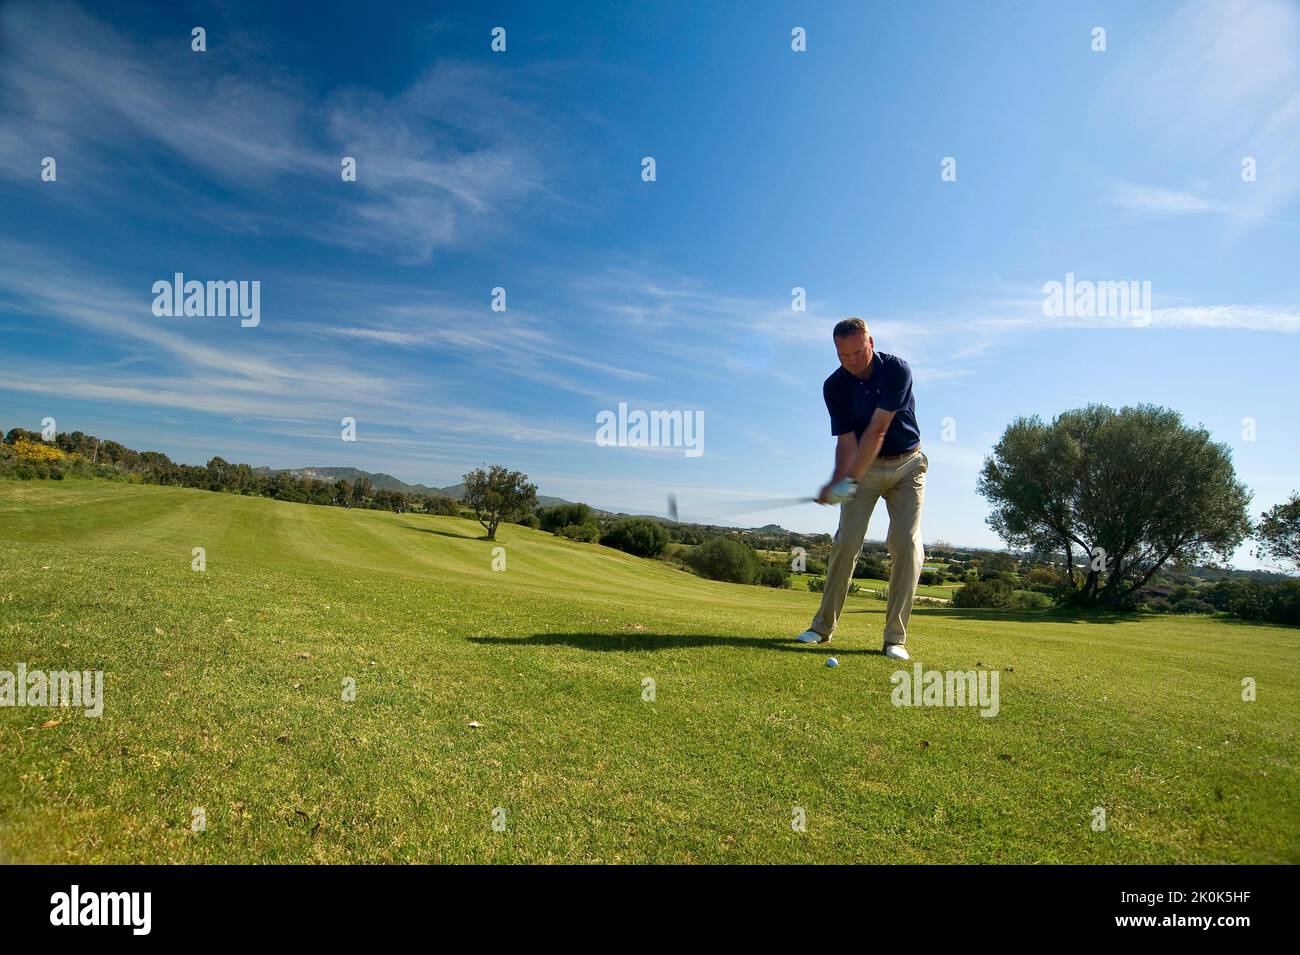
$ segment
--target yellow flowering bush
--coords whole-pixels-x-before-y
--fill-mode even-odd
[[[20,439],[13,444],[13,450],[19,457],[29,461],[44,463],[52,463],[66,459],[67,455],[55,446],[42,443],[37,443],[24,439]]]

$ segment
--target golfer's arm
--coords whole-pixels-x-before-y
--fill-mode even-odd
[[[856,456],[858,445],[856,436],[853,430],[837,436],[837,441],[835,453],[835,464],[830,483],[834,483],[849,474],[850,469]]]
[[[885,435],[896,412],[877,409],[874,413],[856,448],[851,462],[846,472],[847,476],[851,477],[856,481],[860,481],[880,452]]]

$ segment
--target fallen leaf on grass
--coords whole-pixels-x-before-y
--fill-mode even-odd
[[[57,719],[51,719],[40,725],[42,729],[47,729],[55,727],[61,724],[61,720]]]
[[[467,724],[469,728],[481,728],[482,724],[477,721],[471,721]]]
[[[308,659],[312,658],[312,654],[308,652],[304,651],[297,654],[297,658],[302,659]]]

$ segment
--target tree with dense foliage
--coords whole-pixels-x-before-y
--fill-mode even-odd
[[[1007,429],[984,464],[978,489],[995,507],[987,522],[1010,544],[1064,551],[1070,598],[1081,604],[1127,605],[1137,592],[1170,559],[1199,563],[1214,555],[1226,560],[1249,533],[1248,491],[1236,478],[1228,447],[1212,441],[1206,429],[1188,427],[1175,411],[1148,405],[1116,409],[1094,405],[1060,414],[1049,426],[1037,417],[1016,419]],[[1081,556],[1082,568],[1076,570],[1075,556]]]
[[[784,561],[774,563],[764,563],[761,567],[755,582],[760,585],[781,589],[788,589],[791,573],[790,568]]]
[[[994,551],[980,558],[979,565],[981,575],[987,571],[1016,573],[1018,565],[1016,559],[1009,553],[998,551]]]
[[[374,493],[373,483],[368,476],[362,475],[353,482],[351,490],[351,497],[353,505],[360,507],[364,506]]]
[[[760,561],[753,548],[741,540],[731,537],[720,536],[710,538],[687,554],[686,562],[701,575],[711,579],[746,584],[752,584],[759,573]]]
[[[872,554],[860,559],[855,566],[852,576],[861,579],[888,580],[890,575],[889,567],[877,556]]]
[[[489,468],[478,468],[464,475],[464,503],[474,511],[476,519],[486,529],[488,540],[494,540],[498,526],[504,520],[509,521],[536,508],[536,485],[528,482],[526,473],[509,470],[499,465],[494,465]]]
[[[1300,493],[1293,492],[1289,501],[1277,505],[1262,514],[1256,530],[1256,537],[1259,543],[1256,554],[1262,560],[1272,562],[1300,571]]]
[[[669,541],[669,533],[659,522],[642,517],[630,517],[618,521],[611,525],[602,537],[600,543],[637,556],[652,558],[657,557],[663,553]]]
[[[558,534],[562,528],[572,525],[595,524],[594,512],[589,505],[580,503],[561,503],[543,509],[538,513],[540,529]]]

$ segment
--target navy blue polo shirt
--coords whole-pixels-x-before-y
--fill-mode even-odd
[[[853,430],[860,441],[876,408],[896,412],[887,431],[880,451],[880,455],[895,455],[908,452],[919,446],[920,436],[915,414],[911,371],[907,362],[895,356],[876,351],[870,366],[871,373],[866,380],[860,379],[841,366],[827,378],[823,386],[823,396],[830,416],[832,434],[836,436]]]

